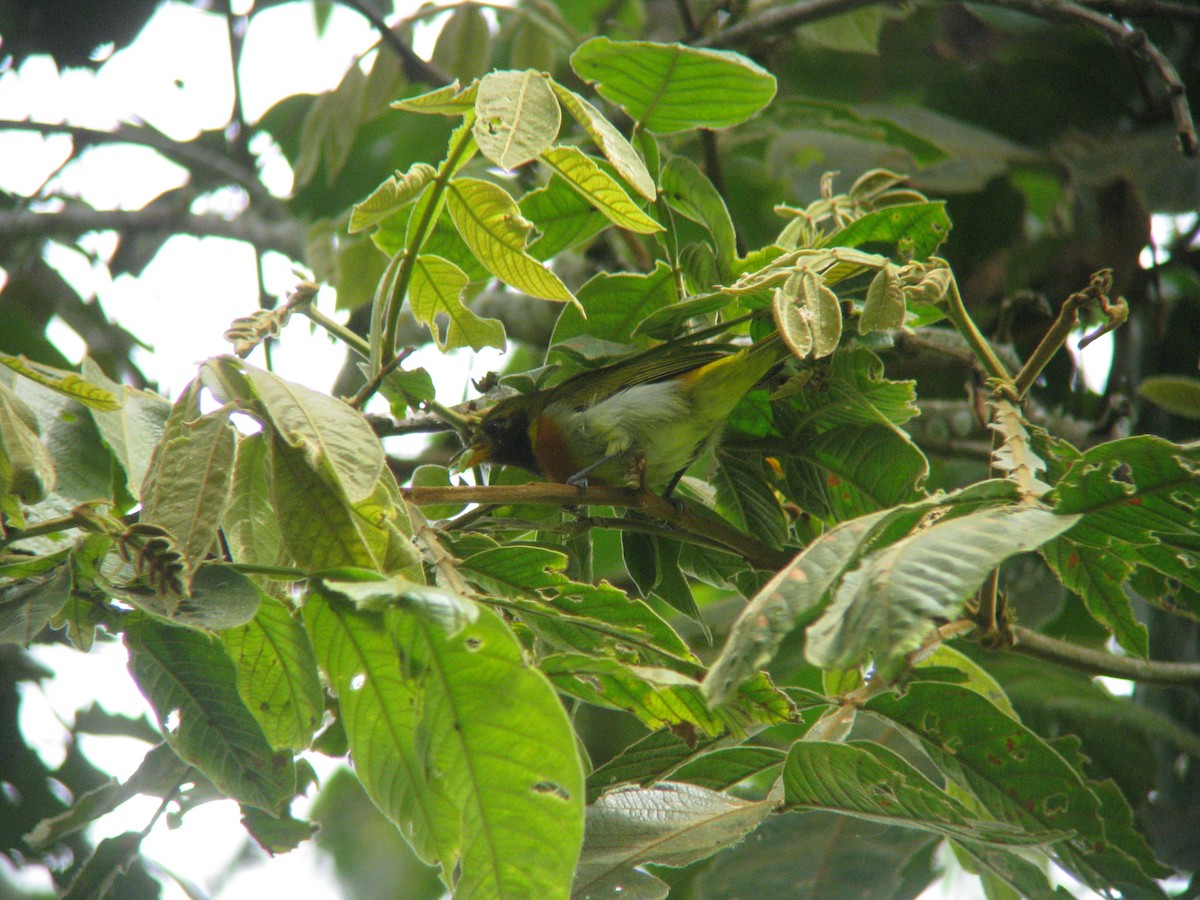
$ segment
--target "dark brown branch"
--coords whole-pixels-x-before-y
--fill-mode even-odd
[[[434,87],[444,86],[451,83],[451,79],[430,63],[421,58],[369,5],[358,0],[336,0],[341,4],[357,12],[369,21],[380,34],[382,42],[401,59],[405,76],[411,81],[422,82]]]
[[[1053,638],[1020,626],[1012,626],[1011,632],[1016,641],[1011,649],[1024,654],[1091,674],[1126,679],[1144,683],[1191,686],[1200,684],[1200,664],[1159,662],[1115,655],[1106,651],[1096,650]]]
[[[1200,155],[1200,143],[1187,101],[1185,86],[1173,65],[1141,29],[1119,20],[1103,11],[1111,7],[1115,15],[1143,14],[1152,7],[1162,15],[1174,15],[1176,4],[1106,0],[1103,4],[1090,5],[1072,0],[976,0],[982,4],[1014,10],[1052,21],[1079,24],[1101,30],[1120,48],[1154,71],[1163,85],[1182,151],[1189,156]],[[741,45],[759,38],[779,34],[807,23],[889,0],[802,0],[785,6],[770,8],[726,29],[719,30],[696,41],[695,46],[726,47]]]
[[[454,503],[483,503],[501,505],[520,503],[539,503],[568,506],[590,505],[640,509],[684,532],[707,540],[743,557],[746,561],[758,568],[772,570],[780,568],[792,559],[793,554],[772,548],[737,530],[722,520],[696,511],[689,504],[679,508],[672,502],[652,493],[620,487],[604,486],[589,486],[583,489],[563,484],[532,483],[523,485],[501,486],[410,487],[401,489],[405,498],[418,505]]]

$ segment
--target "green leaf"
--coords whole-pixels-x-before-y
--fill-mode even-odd
[[[541,155],[542,160],[558,175],[616,226],[636,233],[649,234],[664,230],[662,226],[639,208],[615,179],[610,176],[591,158],[575,147],[559,146],[544,151]]]
[[[621,176],[640,194],[648,200],[654,201],[658,193],[653,178],[639,155],[619,131],[588,101],[576,93],[552,80],[551,86],[561,103],[576,120]]]
[[[473,601],[441,588],[411,581],[401,577],[381,578],[369,572],[370,577],[352,581],[329,578],[321,579],[326,594],[336,595],[351,602],[360,610],[377,611],[393,608],[419,615],[442,628],[448,637],[453,637],[478,619],[479,608]]]
[[[172,410],[169,401],[157,395],[112,382],[90,358],[84,358],[81,369],[88,381],[122,399],[123,403],[118,408],[100,407],[89,407],[91,414],[104,441],[114,453],[125,474],[125,480],[130,494],[136,498],[150,463],[150,457],[153,449],[161,438],[166,420]]]
[[[599,272],[578,290],[577,299],[582,310],[566,307],[556,323],[550,342],[551,347],[584,336],[620,344],[648,346],[648,341],[635,342],[634,332],[639,323],[648,315],[674,302],[678,295],[674,275],[667,263],[659,261],[653,271],[645,274],[624,272],[618,273]]]
[[[440,350],[445,351],[467,346],[477,351],[489,346],[504,349],[506,341],[505,329],[501,320],[481,317],[462,304],[462,292],[468,282],[468,276],[454,263],[435,255],[424,254],[416,258],[409,289],[409,300],[414,317],[429,328]],[[436,319],[439,315],[446,316],[448,325],[444,339]]]
[[[717,452],[717,467],[711,479],[716,487],[720,511],[740,530],[775,548],[782,547],[788,536],[788,525],[781,505],[773,489],[766,479],[762,460],[738,455],[731,452]]]
[[[508,547],[481,551],[459,562],[459,572],[494,598],[489,601],[514,614],[550,646],[569,651],[612,656],[649,665],[696,667],[697,661],[685,643],[647,604],[606,583],[594,585],[572,581],[562,574],[567,562],[565,554],[538,546]]]
[[[21,356],[14,356],[0,352],[0,364],[39,384],[49,388],[90,408],[103,411],[115,411],[120,409],[123,404],[119,391],[113,391],[107,386],[86,381],[77,374],[30,361]]]
[[[573,295],[557,276],[525,251],[530,224],[521,216],[519,208],[507,192],[492,183],[470,178],[457,178],[449,184],[447,205],[455,226],[472,251],[492,274],[507,284],[532,296],[560,302],[574,301]]]
[[[39,427],[35,413],[9,389],[0,384],[0,494],[15,495],[23,504],[32,505],[43,501],[54,487],[56,476],[54,462],[39,436]]]
[[[582,79],[596,84],[599,94],[623,108],[636,121],[651,132],[667,134],[697,128],[722,128],[740,124],[765,107],[775,95],[775,77],[742,55],[728,51],[698,49],[677,44],[664,44],[639,41],[614,41],[606,37],[595,37],[578,48],[571,56],[571,66]]]
[[[880,513],[847,522],[822,535],[772,578],[739,615],[719,656],[709,669],[702,686],[703,693],[713,705],[724,703],[737,688],[770,662],[784,638],[794,630],[813,620],[826,593],[858,555],[874,528],[885,516]]]
[[[869,285],[858,324],[858,334],[864,335],[872,331],[899,328],[904,324],[906,308],[904,294],[896,266],[889,262],[879,269]]]
[[[352,234],[360,232],[386,219],[416,199],[436,174],[436,170],[428,164],[419,162],[414,164],[404,173],[395,173],[386,180],[366,198],[353,206],[348,231]]]
[[[391,610],[378,618],[342,609],[315,593],[304,611],[333,687],[338,694],[355,764],[370,795],[408,834],[414,831],[406,811],[420,804],[424,819],[419,827],[437,829],[445,879],[457,868],[456,897],[562,897],[571,881],[582,837],[583,779],[570,722],[545,677],[524,664],[521,648],[500,619],[488,609],[453,638],[423,618]],[[380,642],[367,630],[378,620]],[[418,848],[431,845],[418,834]]]
[[[1174,415],[1190,419],[1200,419],[1200,379],[1182,376],[1158,375],[1143,379],[1138,386],[1138,393],[1159,407]]]
[[[272,812],[282,812],[295,789],[295,774],[290,753],[273,751],[262,730],[239,696],[235,667],[219,642],[192,630],[162,624],[150,619],[143,619],[126,627],[125,640],[130,652],[129,669],[140,690],[149,699],[169,744],[179,757],[205,774],[224,795]]]
[[[903,17],[904,13],[898,13],[892,9],[872,6],[853,10],[807,23],[799,33],[806,40],[826,49],[838,52],[877,55],[879,51],[879,37],[884,23],[891,19]]]
[[[1200,446],[1195,444],[1180,446],[1154,436],[1144,435],[1102,444],[1086,451],[1060,479],[1051,497],[1057,511],[1068,514],[1079,513],[1083,516],[1067,535],[1071,540],[1118,556],[1131,564],[1148,566],[1195,590],[1200,589],[1200,477]]]
[[[270,434],[264,431],[240,438],[234,466],[233,481],[222,525],[223,533],[234,562],[267,565],[280,564],[284,555],[280,524],[271,500],[271,473],[269,469]]]
[[[551,146],[557,137],[561,123],[561,110],[546,74],[533,70],[520,71],[494,71],[484,76],[480,82],[476,99],[473,133],[480,152],[503,170],[511,170],[536,158]]]
[[[248,380],[270,423],[280,438],[293,448],[300,450],[311,469],[330,474],[352,503],[364,500],[374,491],[384,468],[384,454],[381,444],[363,415],[342,401],[298,384],[287,381],[272,373],[244,364],[241,360],[223,359],[217,365],[228,368],[237,368]]]
[[[1156,886],[1125,851],[1114,845],[1106,833],[1106,822],[1132,821],[1129,807],[1117,792],[1102,785],[1088,785],[1069,760],[1023,725],[1001,712],[978,693],[955,685],[921,682],[910,684],[903,695],[880,695],[867,702],[865,710],[880,716],[918,742],[952,781],[969,792],[990,816],[1030,831],[1064,831],[1075,836],[1054,848],[1059,862],[1095,889],[1107,886],[1116,866],[1126,880],[1122,892],[1128,896],[1161,896]],[[1090,866],[1075,863],[1094,856],[1094,866],[1109,873],[1100,882],[1093,878]]]
[[[546,186],[529,192],[520,200],[519,207],[522,215],[532,222],[540,234],[529,246],[528,251],[536,260],[548,260],[564,250],[572,249],[586,242],[609,226],[609,222],[598,209],[561,178],[553,176]]]
[[[669,778],[674,771],[692,759],[703,761],[711,753],[715,740],[689,735],[690,741],[667,729],[648,734],[624,748],[619,754],[594,770],[587,779],[588,802],[592,803],[606,790],[614,785],[631,783],[646,787]],[[722,790],[706,784],[701,785],[711,790]],[[780,750],[777,755],[781,763],[783,754]]]
[[[706,858],[724,848],[738,843],[764,820],[771,809],[768,802],[751,802],[691,785],[665,782],[647,788],[623,787],[608,791],[587,809],[586,840],[572,894],[573,898],[612,896],[611,885],[634,878],[636,868],[650,862],[678,867]]]
[[[924,260],[934,253],[948,235],[951,225],[942,201],[921,203],[899,204],[867,213],[832,236],[829,242],[830,246],[854,248],[873,243],[883,243],[895,246],[898,254],[905,259]]]
[[[1066,537],[1060,537],[1041,548],[1042,556],[1066,587],[1082,598],[1091,616],[1108,628],[1122,648],[1127,652],[1145,659],[1149,653],[1147,629],[1134,617],[1132,603],[1123,586],[1133,570],[1132,566],[1115,555],[1090,546],[1079,544]]]
[[[0,579],[0,644],[9,643],[28,645],[46,625],[65,605],[69,599],[72,580],[70,568],[64,564],[58,564],[46,571],[29,575],[18,581],[10,581],[6,578]]]
[[[491,68],[492,46],[491,30],[482,9],[474,4],[458,4],[441,29],[434,47],[431,62],[435,68],[454,77],[466,80],[481,76]]]
[[[154,449],[140,492],[142,503],[140,522],[161,527],[172,535],[184,557],[186,577],[190,577],[213,545],[231,493],[238,436],[229,419],[230,408],[226,407],[201,415],[199,401],[202,382],[195,378],[178,399],[166,424],[162,438]]]
[[[774,747],[743,745],[718,749],[694,757],[674,770],[671,780],[684,782],[715,791],[728,790],[748,779],[766,775],[774,776],[785,760],[785,752]]]
[[[905,654],[915,649],[936,623],[957,618],[964,601],[979,588],[989,573],[1006,557],[1033,549],[1071,527],[1075,520],[1039,508],[1025,506],[988,509],[937,522],[867,556],[859,567],[847,573],[834,591],[832,604],[807,630],[805,657],[820,668],[848,669],[863,664],[872,656],[880,677],[888,678],[903,664]]]
[[[286,548],[300,566],[314,571],[342,566],[353,566],[385,573],[399,572],[417,564],[419,559],[410,541],[411,526],[402,507],[390,471],[385,471],[370,496],[354,505],[326,478],[310,468],[303,454],[277,439],[271,444],[272,498]]]
[[[662,195],[669,205],[687,218],[701,225],[708,232],[715,250],[722,282],[729,280],[737,256],[736,239],[733,221],[720,194],[696,164],[686,157],[678,156],[671,158],[663,168],[660,179]]]
[[[300,750],[307,748],[321,722],[324,700],[313,651],[301,623],[284,603],[263,594],[253,619],[242,626],[222,631],[220,637],[236,668],[239,694],[259,724],[272,748]]]
[[[1043,844],[1069,836],[1061,831],[1029,830],[1010,824],[982,819],[961,802],[939,788],[897,754],[879,744],[859,740],[848,744],[819,741],[796,741],[789,750],[783,776],[786,806],[835,812],[878,823],[915,828],[957,839],[1003,846]]]

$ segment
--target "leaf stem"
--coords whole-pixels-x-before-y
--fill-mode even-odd
[[[1013,388],[1012,378],[1004,364],[978,329],[965,307],[956,280],[952,276],[948,282],[945,298],[947,315],[956,329],[966,341],[989,378],[999,381],[1003,387]]]
[[[1200,685],[1200,664],[1155,661],[1114,655],[1110,652],[1088,648],[1050,637],[1015,624],[1010,630],[1015,642],[1011,648],[1017,652],[1091,674],[1126,679],[1143,683],[1188,686]]]
[[[436,214],[441,208],[442,195],[447,189],[452,176],[459,166],[459,160],[474,143],[470,125],[473,115],[466,115],[457,133],[458,139],[451,146],[446,158],[428,189],[430,196],[404,250],[391,288],[384,297],[377,298],[377,303],[382,301],[386,306],[380,319],[383,334],[377,337],[380,350],[378,359],[372,354],[368,354],[372,370],[382,366],[384,361],[396,355],[398,322],[419,251],[429,236]]]

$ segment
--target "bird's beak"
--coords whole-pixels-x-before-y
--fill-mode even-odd
[[[490,446],[486,444],[477,443],[466,446],[452,458],[450,468],[451,472],[459,473],[488,461],[491,455]]]

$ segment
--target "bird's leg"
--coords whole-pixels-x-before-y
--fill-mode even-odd
[[[638,451],[630,459],[625,478],[625,485],[630,488],[642,491],[648,490],[645,479],[646,473],[645,451]]]
[[[605,456],[594,462],[586,466],[566,479],[565,483],[571,485],[579,487],[582,490],[588,486],[587,474],[602,465],[622,455],[618,453]]]

